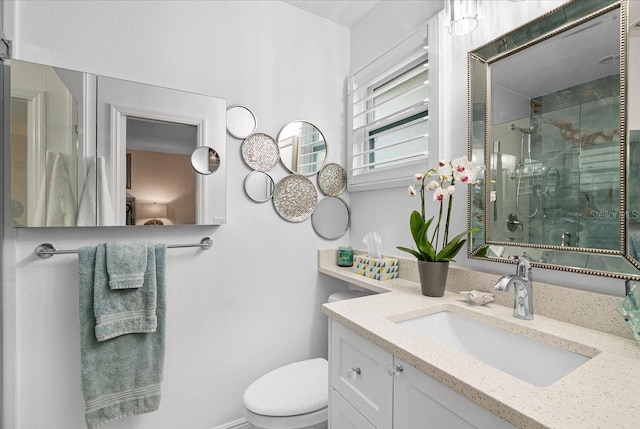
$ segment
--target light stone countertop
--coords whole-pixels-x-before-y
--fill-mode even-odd
[[[319,272],[380,293],[362,298],[323,304],[323,313],[461,394],[520,428],[555,428],[559,429],[616,428],[632,429],[640,427],[640,383],[635,379],[640,372],[640,347],[634,340],[607,333],[608,328],[615,333],[620,327],[606,327],[609,310],[603,311],[597,329],[586,327],[538,314],[530,321],[514,319],[512,307],[491,303],[484,306],[470,306],[460,294],[447,291],[444,297],[434,298],[422,296],[418,283],[405,279],[377,281],[353,274],[350,269],[335,266],[335,252],[319,251]],[[530,384],[496,369],[471,357],[428,339],[395,323],[442,310],[452,311],[592,357],[589,361],[549,386],[541,387]],[[619,303],[622,298],[578,291],[584,303],[591,300],[599,307]],[[470,271],[451,268],[449,280],[470,275]],[[512,306],[513,298],[511,290],[507,298]],[[614,325],[621,316],[611,318]],[[560,290],[560,298],[566,293],[574,293]],[[534,300],[537,287],[534,283]]]

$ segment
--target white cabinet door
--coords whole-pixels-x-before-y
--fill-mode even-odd
[[[375,427],[369,422],[356,410],[338,393],[332,388],[330,388],[331,401],[329,422],[330,420],[330,429],[375,429]]]
[[[400,429],[469,429],[473,428],[484,429],[516,429],[516,427],[418,370],[400,359],[395,358],[395,365],[400,365],[403,369],[401,373],[395,377],[394,386],[394,416],[393,427]]]
[[[392,429],[393,378],[388,374],[388,369],[393,365],[393,355],[357,334],[339,323],[334,321],[331,326],[330,359],[330,384],[340,394],[371,423],[378,429]]]

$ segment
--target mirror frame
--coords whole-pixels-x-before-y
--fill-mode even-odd
[[[468,157],[472,159],[474,144],[473,128],[474,118],[474,101],[478,102],[478,97],[474,98],[474,73],[482,72],[484,98],[479,101],[484,104],[483,119],[483,141],[476,139],[476,151],[480,148],[479,141],[483,143],[483,160],[477,162],[482,165],[489,161],[492,153],[491,146],[490,112],[491,108],[490,86],[491,82],[490,65],[495,62],[550,38],[608,12],[619,8],[620,12],[620,183],[620,213],[626,213],[627,140],[626,115],[626,52],[628,16],[628,0],[611,0],[603,6],[604,1],[572,0],[530,21],[468,53]],[[629,280],[640,280],[640,263],[629,256],[627,249],[627,228],[625,216],[620,216],[620,250],[611,250],[573,247],[569,249],[560,246],[498,241],[490,240],[490,221],[489,210],[491,199],[491,179],[491,169],[485,165],[483,179],[478,181],[475,186],[481,188],[484,207],[480,207],[483,213],[483,218],[480,223],[474,223],[474,191],[470,189],[468,197],[468,228],[482,224],[484,231],[470,236],[467,245],[468,257],[472,259],[480,259],[513,264],[516,260],[486,255],[488,245],[509,246],[525,252],[529,249],[544,249],[561,252],[602,256],[603,262],[608,258],[622,259],[628,261],[630,270],[634,268],[638,270],[638,274],[583,268],[568,264],[539,262],[532,261],[531,266]]]

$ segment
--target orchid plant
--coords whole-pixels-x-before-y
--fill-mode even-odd
[[[453,195],[456,188],[455,183],[474,184],[481,168],[465,156],[451,161],[440,160],[438,166],[430,169],[425,174],[415,174],[413,184],[408,187],[409,196],[414,196],[419,192],[421,200],[421,212],[413,211],[410,216],[410,229],[417,249],[398,246],[397,249],[410,253],[420,261],[437,262],[452,262],[466,241],[463,237],[470,233],[477,232],[480,228],[471,228],[457,235],[449,241],[449,232],[453,201]],[[433,200],[440,204],[438,217],[433,232],[428,232],[434,221],[435,215],[427,220],[425,216],[425,190],[433,192]],[[445,202],[447,206],[445,225],[442,229],[443,214]]]

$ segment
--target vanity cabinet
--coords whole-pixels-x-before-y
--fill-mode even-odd
[[[381,348],[332,319],[330,323],[329,357],[330,401],[329,419],[331,429],[405,429],[409,428],[458,429],[476,428],[481,429],[516,429],[512,425]]]

